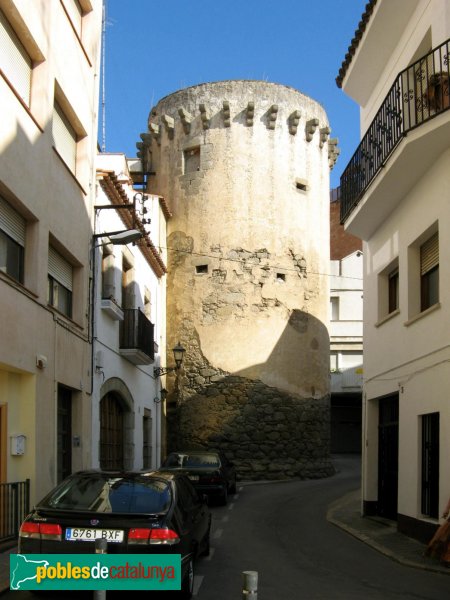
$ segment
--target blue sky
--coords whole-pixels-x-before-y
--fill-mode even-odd
[[[331,174],[331,187],[339,186],[339,177],[359,143],[359,108],[336,86],[335,79],[368,0],[106,0],[105,91],[105,136],[103,136],[101,113],[99,140],[108,152],[123,152],[128,156],[135,156],[139,134],[147,130],[147,120],[151,107],[163,97],[182,88],[201,83],[230,79],[257,79],[292,86],[322,104],[326,110],[332,131],[331,137],[338,137],[341,154]]]

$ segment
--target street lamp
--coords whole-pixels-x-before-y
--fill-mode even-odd
[[[176,371],[180,369],[183,361],[184,355],[186,351],[184,347],[179,342],[172,350],[174,357],[176,367],[154,367],[154,377],[156,378],[166,374],[170,372]]]
[[[101,238],[108,238],[110,243],[114,245],[126,245],[132,242],[134,242],[143,237],[143,233],[136,229],[130,229],[126,230],[122,230],[118,231],[95,234],[93,235],[94,240]]]

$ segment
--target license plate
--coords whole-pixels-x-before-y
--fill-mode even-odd
[[[124,531],[122,530],[103,529],[87,528],[66,528],[65,539],[71,541],[94,541],[97,539],[104,539],[108,542],[113,542],[118,543],[123,541],[124,537]]]
[[[199,475],[189,475],[188,478],[192,481],[199,481]]]

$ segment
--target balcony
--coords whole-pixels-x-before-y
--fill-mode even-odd
[[[120,334],[119,349],[120,355],[124,357],[135,365],[147,365],[154,362],[154,326],[140,309],[122,309],[124,314],[124,318],[119,325],[119,336]]]
[[[346,223],[350,215],[361,201],[370,185],[374,182],[388,164],[392,153],[411,132],[410,147],[404,154],[402,165],[402,175],[399,179],[400,166],[395,175],[387,178],[380,190],[380,197],[397,199],[411,187],[413,177],[418,178],[431,163],[434,157],[448,147],[449,132],[442,130],[440,134],[436,134],[436,128],[429,126],[429,138],[427,143],[421,145],[417,142],[420,136],[413,133],[450,108],[449,86],[450,74],[450,39],[401,72],[397,77],[361,142],[341,177],[341,223]],[[391,206],[373,206],[369,221],[375,213],[387,215],[394,207],[391,200]],[[355,234],[363,237],[361,230]]]

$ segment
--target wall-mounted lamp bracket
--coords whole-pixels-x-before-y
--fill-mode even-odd
[[[156,378],[164,375],[171,372],[178,371],[181,367],[186,350],[181,345],[179,341],[178,343],[172,350],[174,357],[176,367],[154,367],[154,377]]]
[[[155,378],[160,377],[168,373],[178,370],[178,368],[176,367],[155,367],[154,370],[154,376]]]

